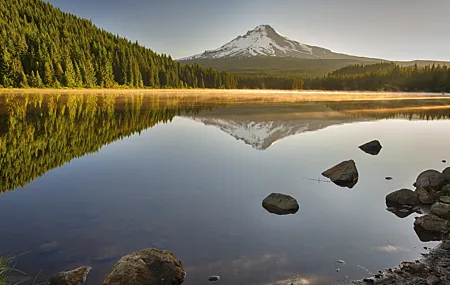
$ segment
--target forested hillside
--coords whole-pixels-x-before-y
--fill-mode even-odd
[[[335,71],[324,77],[305,81],[304,89],[339,90],[361,90],[384,91],[431,92],[450,92],[450,68],[445,65],[436,65],[420,67],[418,65],[410,66],[402,66],[392,63],[384,63],[368,65],[352,65]]]
[[[299,88],[292,78],[279,78],[265,82],[266,78],[260,78],[256,86],[249,86],[247,81],[239,85],[239,77],[227,72],[219,72],[211,68],[203,68],[196,64],[186,65],[174,61],[170,56],[160,55],[140,45],[98,28],[92,22],[64,12],[41,0],[2,0],[0,7],[0,86],[5,87],[67,87],[71,88],[78,87],[90,88],[95,87],[113,88],[118,86],[164,88],[238,88],[242,86],[249,88],[285,88]],[[273,86],[273,82],[281,83]]]

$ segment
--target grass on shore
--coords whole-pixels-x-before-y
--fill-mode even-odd
[[[12,260],[13,259],[9,258],[0,257],[0,285],[10,285],[10,283],[8,280],[8,274],[15,269],[11,268]]]
[[[27,275],[27,274],[15,268],[16,263],[15,261],[15,257],[4,257],[0,256],[0,285],[18,285],[22,282],[15,283],[11,283],[8,277],[12,273],[17,273],[25,275]],[[35,284],[35,282],[32,283]]]

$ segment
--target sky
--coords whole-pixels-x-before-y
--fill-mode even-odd
[[[177,59],[215,49],[261,24],[268,24],[288,38],[307,44],[328,48],[335,52],[394,60],[413,60],[417,59],[450,60],[450,0],[262,0],[46,0],[65,11],[92,20],[94,24],[111,32],[138,42],[159,53],[166,53]]]

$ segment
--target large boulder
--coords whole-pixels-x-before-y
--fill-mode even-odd
[[[176,285],[184,283],[185,273],[181,263],[172,252],[164,250],[150,249],[146,249],[129,254],[123,257],[115,264],[112,271],[104,281],[103,285]]]
[[[391,193],[386,196],[386,203],[388,206],[409,205],[415,205],[419,204],[419,195],[415,192],[409,189],[401,189]]]
[[[268,212],[280,215],[295,214],[299,209],[299,205],[296,199],[291,196],[285,194],[277,193],[273,193],[268,196],[262,201],[262,205]]]
[[[87,266],[85,266],[69,271],[61,272],[51,277],[48,281],[48,285],[79,285],[85,282],[88,274],[89,274],[92,268]]]
[[[440,218],[437,216],[432,214],[428,214],[417,218],[416,219],[414,223],[414,226],[429,232],[435,232],[442,233],[446,232],[449,228],[449,223],[447,220]]]
[[[450,182],[450,167],[447,167],[442,173],[445,181],[448,182]]]
[[[356,166],[355,162],[353,160],[349,160],[340,163],[322,173],[322,175],[328,178],[337,185],[343,187],[353,188],[358,181],[359,175]]]
[[[372,141],[367,143],[360,146],[359,147],[361,150],[369,154],[374,155],[378,155],[382,148],[382,146],[378,140],[374,140]]]
[[[449,220],[450,218],[450,205],[445,203],[437,202],[433,204],[430,210],[431,213],[441,218]]]
[[[427,170],[419,174],[419,175],[416,180],[416,187],[419,188],[426,188],[439,189],[442,185],[443,187],[444,179],[444,175],[440,172],[436,170]]]

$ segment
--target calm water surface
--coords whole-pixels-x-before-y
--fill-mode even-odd
[[[254,98],[161,95],[29,94],[0,94],[0,251],[2,255],[19,255],[17,268],[33,275],[43,270],[42,276],[89,264],[94,268],[86,284],[100,284],[116,261],[125,254],[148,247],[172,250],[182,262],[187,273],[186,285],[208,284],[209,275],[221,275],[221,284],[344,284],[349,280],[362,278],[403,261],[417,259],[429,243],[421,242],[413,230],[414,214],[402,219],[387,211],[384,198],[387,193],[411,185],[420,171],[431,168],[441,170],[448,166],[441,161],[450,159],[450,100],[442,97],[361,99],[283,102]],[[346,159],[354,159],[360,172],[359,183],[351,190],[334,185],[320,175],[324,170]],[[281,216],[270,214],[261,207],[261,200],[272,192],[287,193],[297,198],[301,208],[295,215]],[[359,151],[358,146],[372,139],[379,139],[384,147],[377,157]],[[394,180],[386,181],[385,176],[392,176]]]

